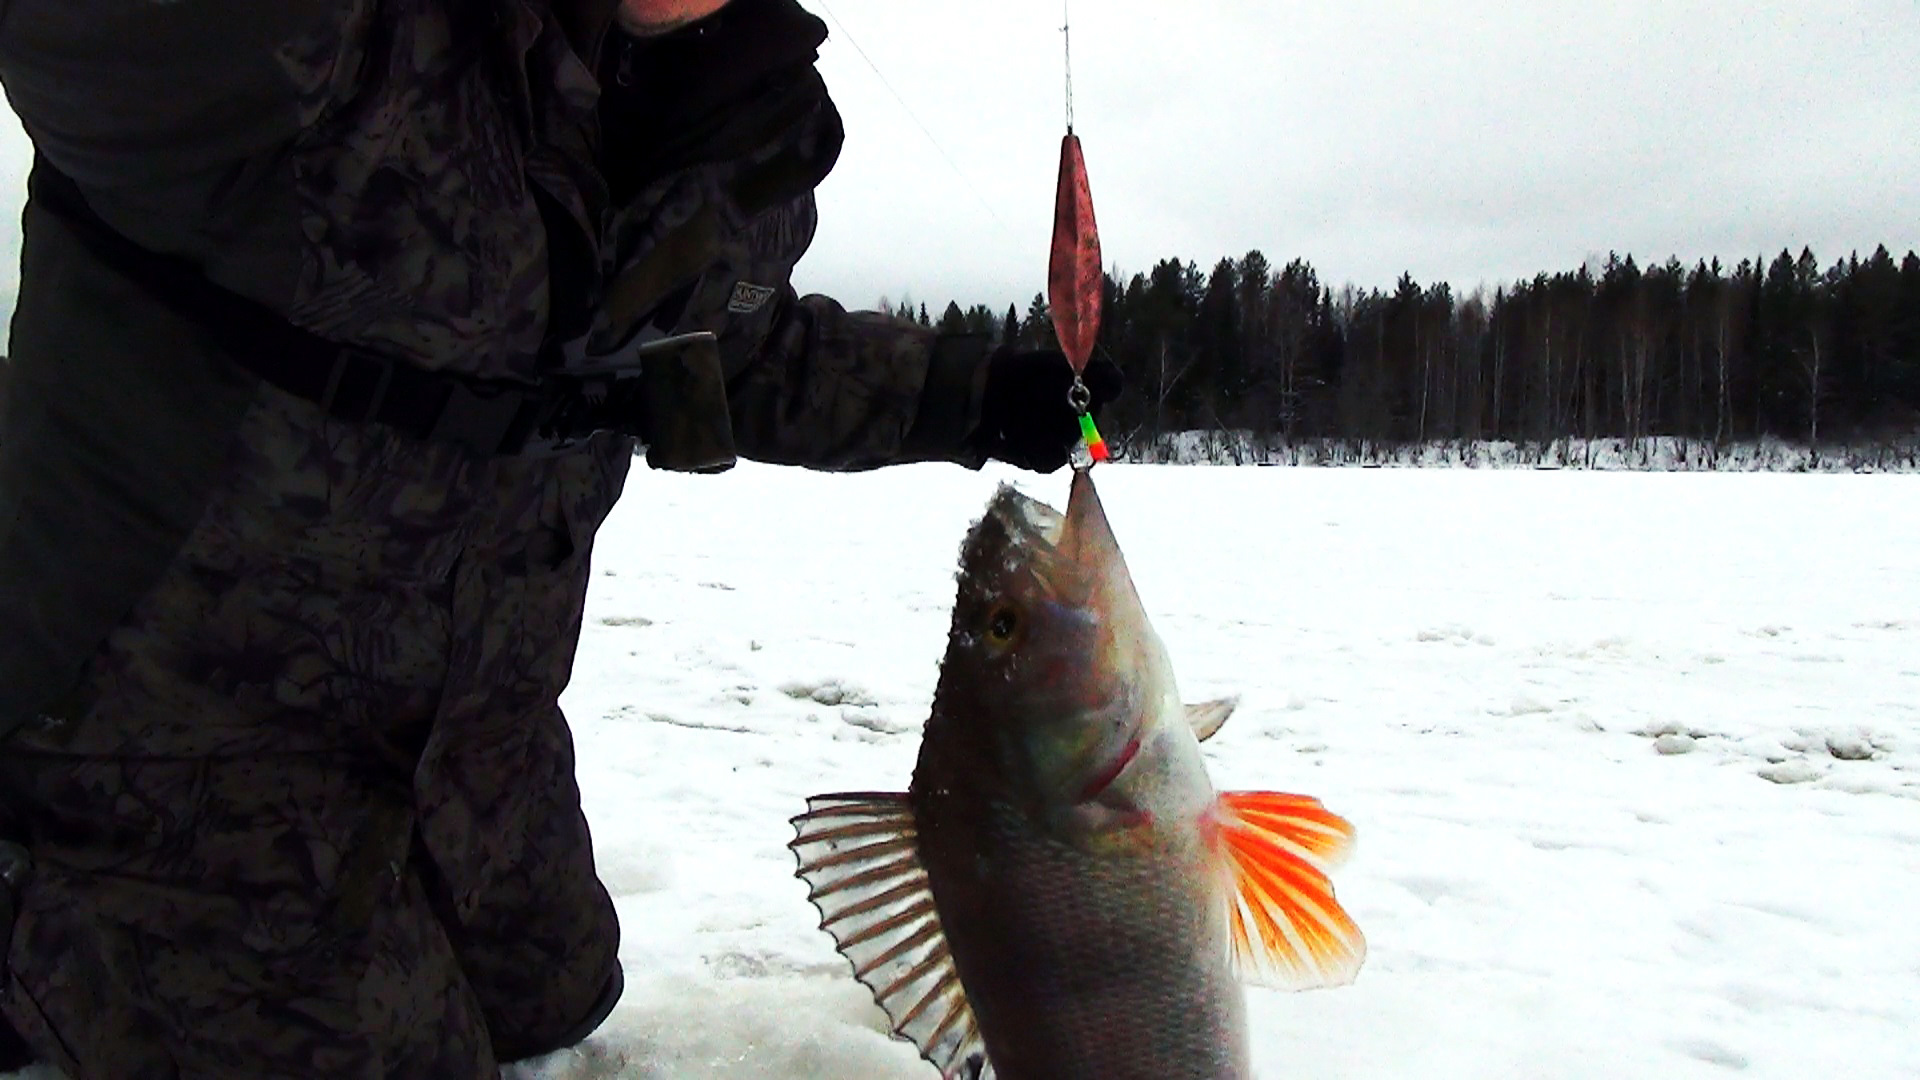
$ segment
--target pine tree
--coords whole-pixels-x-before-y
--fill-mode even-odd
[[[1213,425],[1222,426],[1239,421],[1240,406],[1247,390],[1243,379],[1237,301],[1238,284],[1237,269],[1232,259],[1220,259],[1210,274],[1199,307],[1196,331],[1196,351],[1199,367],[1206,377],[1210,416],[1206,418]]]
[[[956,302],[950,301],[945,309],[937,327],[938,331],[944,334],[961,334],[966,333],[968,329],[966,316]]]
[[[1888,384],[1909,409],[1920,410],[1920,254],[1910,251],[1901,264],[1898,290],[1897,315],[1892,333],[1892,371],[1888,377]]]
[[[1194,428],[1202,423],[1197,406],[1204,373],[1199,370],[1194,326],[1204,284],[1198,269],[1176,258],[1159,261],[1145,280],[1138,324],[1141,334],[1143,383],[1151,388],[1154,431],[1167,432]]]
[[[1252,275],[1267,267],[1266,260],[1255,251],[1242,260],[1242,313],[1248,359],[1247,376],[1255,385],[1265,384],[1274,400],[1271,408],[1283,431],[1291,436],[1303,418],[1307,407],[1306,394],[1317,367],[1316,323],[1322,299],[1316,272],[1304,260],[1296,259],[1267,280],[1255,280]]]
[[[1059,348],[1057,335],[1052,323],[1050,309],[1045,296],[1037,292],[1030,303],[1026,318],[1020,328],[1021,339],[1032,347],[1042,349],[1055,349]]]
[[[1790,435],[1803,432],[1809,411],[1806,404],[1805,377],[1801,371],[1804,342],[1802,331],[1810,298],[1804,294],[1809,283],[1803,275],[1804,266],[1812,264],[1810,257],[1800,260],[1784,249],[1767,267],[1756,302],[1753,346],[1756,372],[1756,408],[1763,432]]]
[[[1222,363],[1240,387],[1239,407],[1245,421],[1256,431],[1264,433],[1277,425],[1290,433],[1293,416],[1288,402],[1277,397],[1278,389],[1271,383],[1275,344],[1271,324],[1270,298],[1272,286],[1270,263],[1259,250],[1250,250],[1234,263],[1237,356],[1222,358]]]

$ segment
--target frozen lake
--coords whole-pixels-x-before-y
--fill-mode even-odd
[[[1256,1062],[1266,1078],[1898,1078],[1920,1070],[1920,595],[1920,486],[1909,477],[1474,471],[1235,469],[1104,466],[1103,499],[1189,700],[1240,692],[1243,708],[1207,749],[1217,786],[1310,792],[1357,824],[1360,851],[1335,877],[1341,898],[1369,935],[1371,959],[1353,987],[1292,996],[1252,991]],[[637,473],[601,540],[579,673],[569,695],[605,877],[622,900],[630,994],[596,1044],[527,1076],[916,1077],[931,1075],[906,1045],[889,1042],[793,879],[787,820],[813,792],[905,786],[944,642],[958,543],[1000,478],[1061,505],[1067,480],[928,466],[841,477],[749,466],[716,479]]]

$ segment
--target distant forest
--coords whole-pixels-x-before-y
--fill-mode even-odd
[[[1216,263],[1210,273],[1175,257],[1123,282],[1108,275],[1100,344],[1127,374],[1128,390],[1102,418],[1108,435],[1124,442],[1184,431],[1235,431],[1284,440],[1364,440],[1384,446],[1440,441],[1683,438],[1721,443],[1773,438],[1816,445],[1897,443],[1920,433],[1920,254],[1897,260],[1883,248],[1822,267],[1811,251],[1743,261],[1729,271],[1717,260],[1688,267],[1676,260],[1643,269],[1631,256],[1462,297],[1445,284],[1423,286],[1406,274],[1391,291],[1328,288],[1303,259],[1276,270],[1259,251]],[[1054,344],[1045,298],[1037,294],[1025,313],[950,303],[938,319],[910,301],[884,308],[898,317],[1030,346]]]

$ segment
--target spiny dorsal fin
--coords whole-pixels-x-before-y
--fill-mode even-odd
[[[1187,719],[1198,740],[1203,742],[1215,735],[1235,710],[1239,700],[1238,695],[1197,704],[1185,705]]]
[[[793,819],[797,837],[789,844],[800,862],[797,876],[806,881],[825,929],[888,1016],[895,1035],[914,1044],[944,1078],[969,1077],[984,1058],[984,1044],[954,967],[917,849],[916,827],[905,794],[854,793],[818,796],[808,800],[808,812]]]
[[[1326,810],[1318,800],[1306,796],[1257,792],[1221,794],[1218,800],[1220,839],[1232,886],[1228,891],[1235,969],[1245,982],[1282,989],[1305,989],[1349,984],[1357,975],[1367,952],[1363,934],[1337,901],[1326,871],[1343,860],[1352,848],[1354,832],[1350,823]]]

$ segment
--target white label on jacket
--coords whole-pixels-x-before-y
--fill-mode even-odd
[[[775,294],[776,288],[757,285],[742,281],[734,286],[727,308],[729,312],[740,314],[751,314],[758,311]]]

